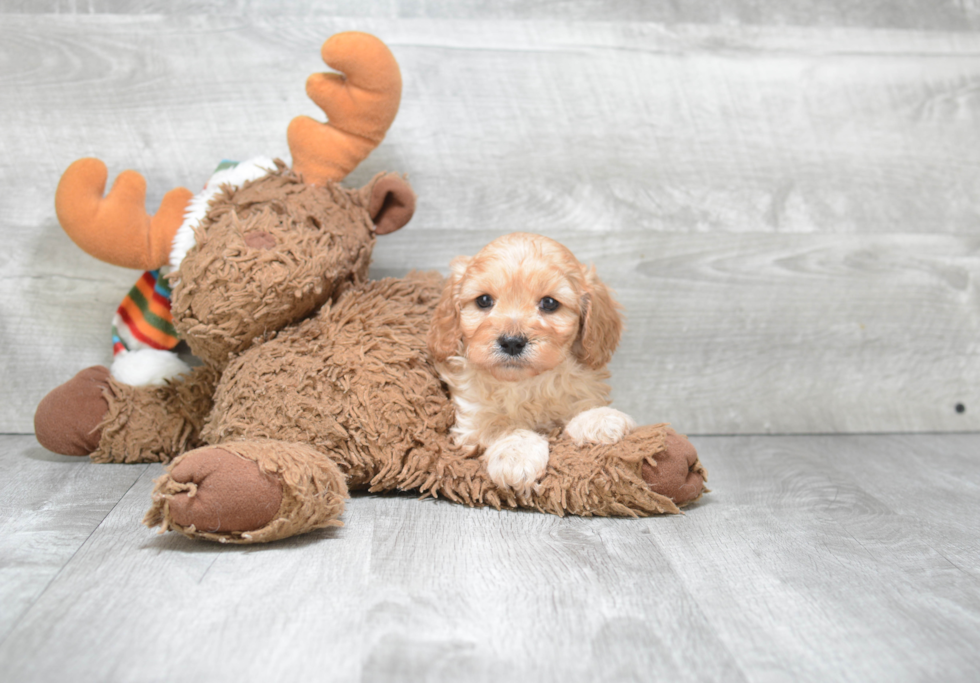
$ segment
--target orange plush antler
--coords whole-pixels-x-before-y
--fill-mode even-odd
[[[332,36],[322,46],[321,53],[325,64],[343,73],[319,73],[311,75],[307,81],[307,94],[327,115],[329,121],[326,125],[304,116],[293,118],[288,129],[288,141],[293,157],[293,168],[307,183],[321,185],[328,181],[339,181],[352,171],[381,141],[394,119],[400,103],[402,82],[399,67],[388,47],[373,35],[357,32],[346,32]]]
[[[184,188],[176,188],[165,195],[157,213],[151,217],[145,210],[146,181],[136,171],[125,171],[117,177],[108,195],[103,198],[107,177],[106,165],[96,158],[85,158],[73,162],[62,176],[56,192],[55,207],[60,224],[73,241],[87,253],[101,260],[124,267],[148,270],[159,268],[168,262],[173,237],[182,223],[185,209],[194,194]]]

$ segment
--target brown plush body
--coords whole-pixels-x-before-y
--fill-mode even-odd
[[[414,490],[473,506],[524,507],[561,515],[647,515],[672,511],[701,497],[705,473],[691,444],[664,425],[644,426],[616,445],[581,447],[552,434],[549,468],[533,495],[520,499],[492,484],[479,459],[453,446],[448,433],[454,419],[452,405],[428,355],[426,338],[443,282],[434,274],[367,282],[366,274],[376,235],[401,227],[411,215],[412,191],[399,176],[379,175],[361,190],[344,189],[328,179],[311,186],[281,164],[267,176],[224,192],[213,201],[197,233],[197,241],[173,275],[173,324],[204,365],[161,386],[132,387],[114,380],[105,369],[88,369],[54,391],[39,406],[35,422],[39,442],[55,450],[104,462],[171,461],[168,472],[158,481],[145,523],[211,540],[242,543],[269,541],[338,523],[349,490]]]

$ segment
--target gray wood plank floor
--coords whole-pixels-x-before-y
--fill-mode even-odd
[[[192,542],[173,534],[160,536],[139,525],[158,466],[104,465],[48,454],[28,436],[0,436],[0,670],[5,681],[294,681],[298,680],[377,681],[972,681],[980,670],[980,458],[980,434],[898,436],[695,437],[693,441],[711,466],[712,493],[682,516],[638,520],[569,518],[468,508],[405,496],[354,498],[344,518],[345,527],[260,547],[239,548]]]

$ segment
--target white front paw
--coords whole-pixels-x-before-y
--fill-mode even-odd
[[[549,447],[548,440],[536,432],[521,429],[508,433],[491,444],[481,456],[491,479],[499,487],[512,489],[519,495],[527,497],[533,489],[533,484],[546,472],[549,456]]]
[[[566,425],[564,431],[578,446],[590,443],[611,444],[618,442],[626,435],[635,429],[637,425],[634,419],[621,411],[607,407],[600,407],[583,411],[570,420]]]

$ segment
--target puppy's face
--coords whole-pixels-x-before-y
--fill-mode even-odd
[[[563,246],[553,240],[535,235],[517,233],[494,240],[472,258],[461,257],[452,261],[452,272],[435,315],[429,337],[430,350],[438,361],[453,355],[462,355],[467,361],[501,381],[514,381],[531,377],[555,368],[571,355],[594,367],[605,364],[619,340],[621,320],[607,289]],[[604,327],[598,337],[588,329],[587,322]]]

